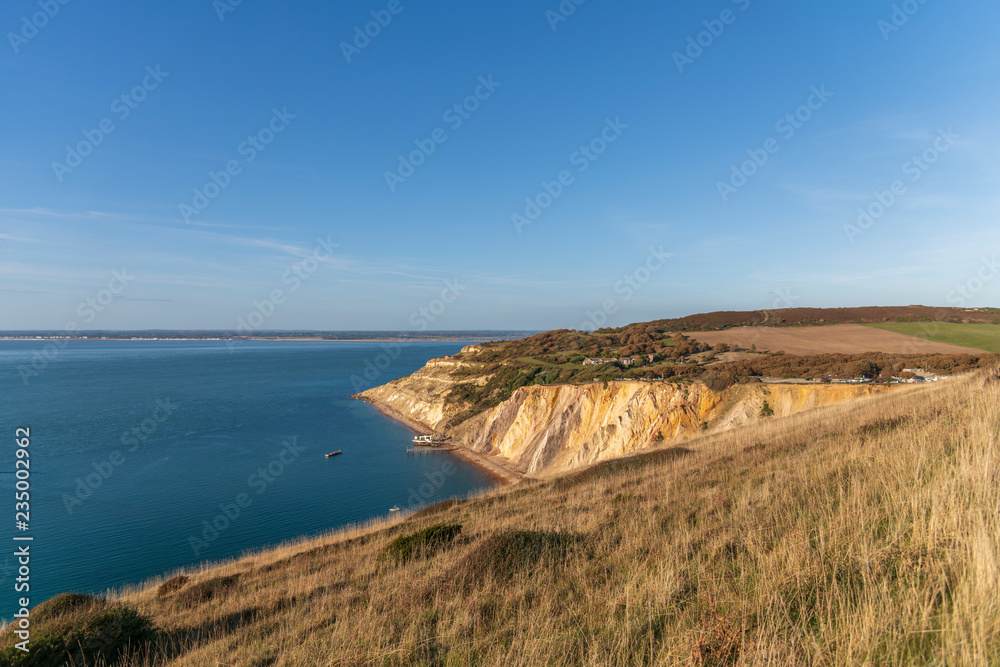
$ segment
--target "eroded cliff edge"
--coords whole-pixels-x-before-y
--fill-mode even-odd
[[[766,401],[776,416],[786,416],[813,408],[854,400],[892,389],[882,385],[817,385],[761,384],[735,385],[717,393],[701,382],[683,383],[628,381],[575,385],[537,385],[518,388],[505,402],[454,427],[447,423],[466,408],[462,403],[449,400],[448,393],[460,382],[451,375],[469,363],[448,358],[436,359],[412,375],[369,390],[359,395],[393,416],[400,417],[429,431],[445,433],[473,451],[500,459],[520,474],[541,475],[563,472],[653,446],[661,433],[664,444],[688,434],[732,428],[761,418],[761,409]]]

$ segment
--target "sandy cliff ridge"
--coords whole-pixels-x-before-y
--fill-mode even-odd
[[[691,384],[631,381],[580,385],[539,385],[520,388],[505,402],[453,428],[446,427],[449,420],[463,411],[464,405],[447,400],[447,395],[458,382],[450,373],[469,364],[446,357],[434,360],[412,375],[359,394],[393,416],[401,416],[431,431],[445,432],[470,449],[500,459],[522,474],[545,476],[625,455],[652,445],[660,433],[664,444],[702,432],[705,426],[714,431],[733,428],[760,419],[761,408],[766,401],[777,416],[787,416],[813,408],[841,403],[900,388],[877,385],[736,385],[717,393],[699,381]]]

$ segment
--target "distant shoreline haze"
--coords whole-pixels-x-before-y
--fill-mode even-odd
[[[232,331],[188,330],[85,331],[71,332],[56,330],[32,330],[28,331],[0,331],[0,340],[217,340],[246,340],[323,341],[402,341],[419,342],[508,340],[524,338],[541,332],[533,331],[506,331],[500,330],[411,332],[399,331],[282,331],[260,332],[250,335]]]

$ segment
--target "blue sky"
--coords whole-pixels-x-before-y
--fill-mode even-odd
[[[0,11],[0,82],[3,90],[0,180],[0,328],[236,328],[241,321],[256,329],[582,329],[722,309],[910,304],[1000,306],[995,260],[998,243],[1000,53],[995,41],[1000,7],[990,2],[851,0],[839,3],[747,0],[689,3],[528,0],[482,3],[417,0],[321,3],[212,0],[108,2],[9,0]]]

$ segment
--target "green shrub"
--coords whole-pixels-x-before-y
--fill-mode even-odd
[[[67,664],[90,665],[102,660],[107,665],[116,665],[127,648],[139,649],[145,644],[156,639],[156,631],[151,622],[131,607],[90,596],[69,593],[58,596],[36,607],[30,616],[31,626],[30,651],[25,653],[14,646],[19,641],[13,625],[0,634],[0,664],[12,667],[60,667]]]
[[[385,556],[399,563],[405,563],[418,558],[426,558],[444,548],[458,536],[462,529],[462,525],[441,523],[433,525],[406,536],[401,536],[392,541],[385,549]]]
[[[75,593],[62,593],[36,606],[31,612],[31,620],[36,623],[43,623],[72,611],[79,607],[93,605],[98,601],[95,596]]]

